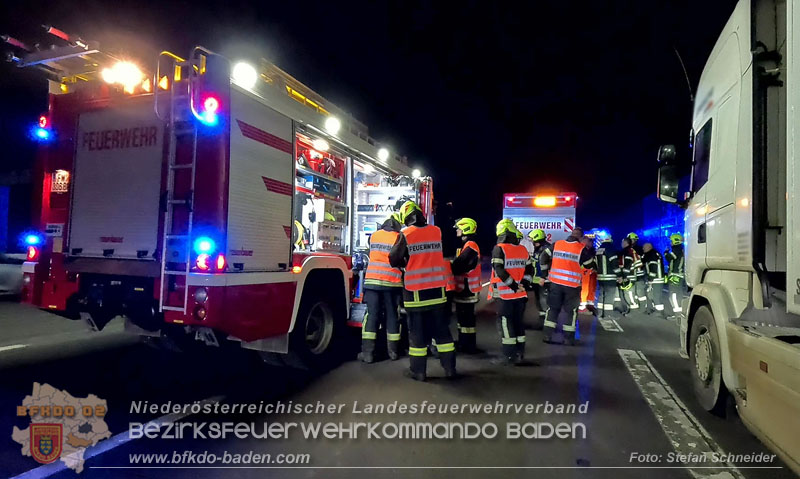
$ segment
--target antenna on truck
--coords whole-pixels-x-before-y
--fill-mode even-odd
[[[690,103],[694,103],[694,97],[693,92],[687,70],[684,63],[682,58],[677,48],[673,46],[673,49],[679,61],[683,71],[689,92]]]

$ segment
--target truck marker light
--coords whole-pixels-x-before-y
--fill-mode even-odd
[[[200,307],[196,309],[194,315],[195,313],[196,318],[200,320],[204,320],[207,316],[207,312],[205,308],[204,307]]]
[[[556,198],[553,196],[539,196],[534,199],[534,205],[538,207],[552,207],[556,205]]]
[[[209,237],[202,236],[195,239],[193,246],[195,253],[199,255],[204,254],[208,255],[214,252],[216,246],[214,240]]]
[[[220,101],[214,96],[209,95],[204,98],[201,103],[201,110],[196,112],[193,106],[192,110],[196,118],[206,125],[209,126],[215,126],[218,122],[218,115],[217,113],[220,107]]]
[[[167,90],[169,87],[169,81],[168,77],[165,75],[159,79],[158,83],[158,87],[163,90]]]
[[[47,128],[49,122],[47,117],[43,115],[39,117],[39,119],[38,124],[40,128]]]
[[[216,270],[222,272],[226,268],[227,264],[224,254],[221,253],[217,256],[216,261]]]
[[[26,256],[28,261],[33,261],[37,259],[39,255],[39,253],[38,249],[34,246],[28,246],[27,252],[27,256]]]
[[[570,202],[572,200],[571,196],[568,196],[564,197],[565,202]]]
[[[209,262],[210,256],[207,254],[200,254],[196,259],[196,266],[198,270],[203,271],[208,271],[210,268]]]
[[[302,269],[302,267],[300,266],[293,266],[292,271],[292,273],[297,274],[301,273]]]

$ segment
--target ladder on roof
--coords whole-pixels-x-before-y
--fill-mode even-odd
[[[161,79],[161,68],[164,58],[169,67],[167,78],[168,84],[167,91],[163,93],[157,92],[154,104],[157,116],[166,122],[168,133],[168,156],[166,185],[164,204],[164,219],[162,235],[161,277],[159,301],[160,311],[176,311],[186,313],[189,301],[188,294],[188,280],[192,265],[192,231],[198,132],[196,123],[192,119],[188,109],[190,91],[188,78],[181,82],[181,71],[192,71],[193,63],[167,52],[162,52],[159,58],[157,79]],[[167,112],[159,111],[159,99],[161,95],[168,97]]]

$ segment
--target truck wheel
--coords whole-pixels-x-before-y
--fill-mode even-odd
[[[722,376],[722,366],[720,354],[720,343],[712,312],[707,306],[702,306],[695,312],[690,335],[690,355],[692,366],[692,376],[695,395],[701,406],[706,410],[718,416],[724,416],[728,394]]]
[[[304,298],[301,303],[294,329],[290,334],[289,349],[289,358],[287,358],[287,364],[316,372],[323,372],[334,367],[338,364],[339,351],[342,345],[343,320],[328,298]]]

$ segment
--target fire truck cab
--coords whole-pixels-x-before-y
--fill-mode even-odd
[[[431,217],[432,182],[370,137],[365,126],[268,61],[232,64],[228,59],[198,46],[185,58],[163,51],[151,76],[134,64],[102,53],[95,45],[66,35],[66,44],[44,52],[23,52],[16,60],[20,66],[46,66],[50,80],[50,106],[33,135],[45,141],[36,160],[39,178],[37,230],[25,236],[32,242],[24,269],[24,301],[72,319],[85,319],[98,331],[115,317],[123,316],[127,331],[189,347],[200,342],[213,346],[236,345],[282,358],[283,362],[309,368],[324,366],[343,348],[346,325],[360,326],[363,313],[360,288],[367,257],[369,235],[406,199],[416,200]],[[94,72],[68,71],[94,63]]]

